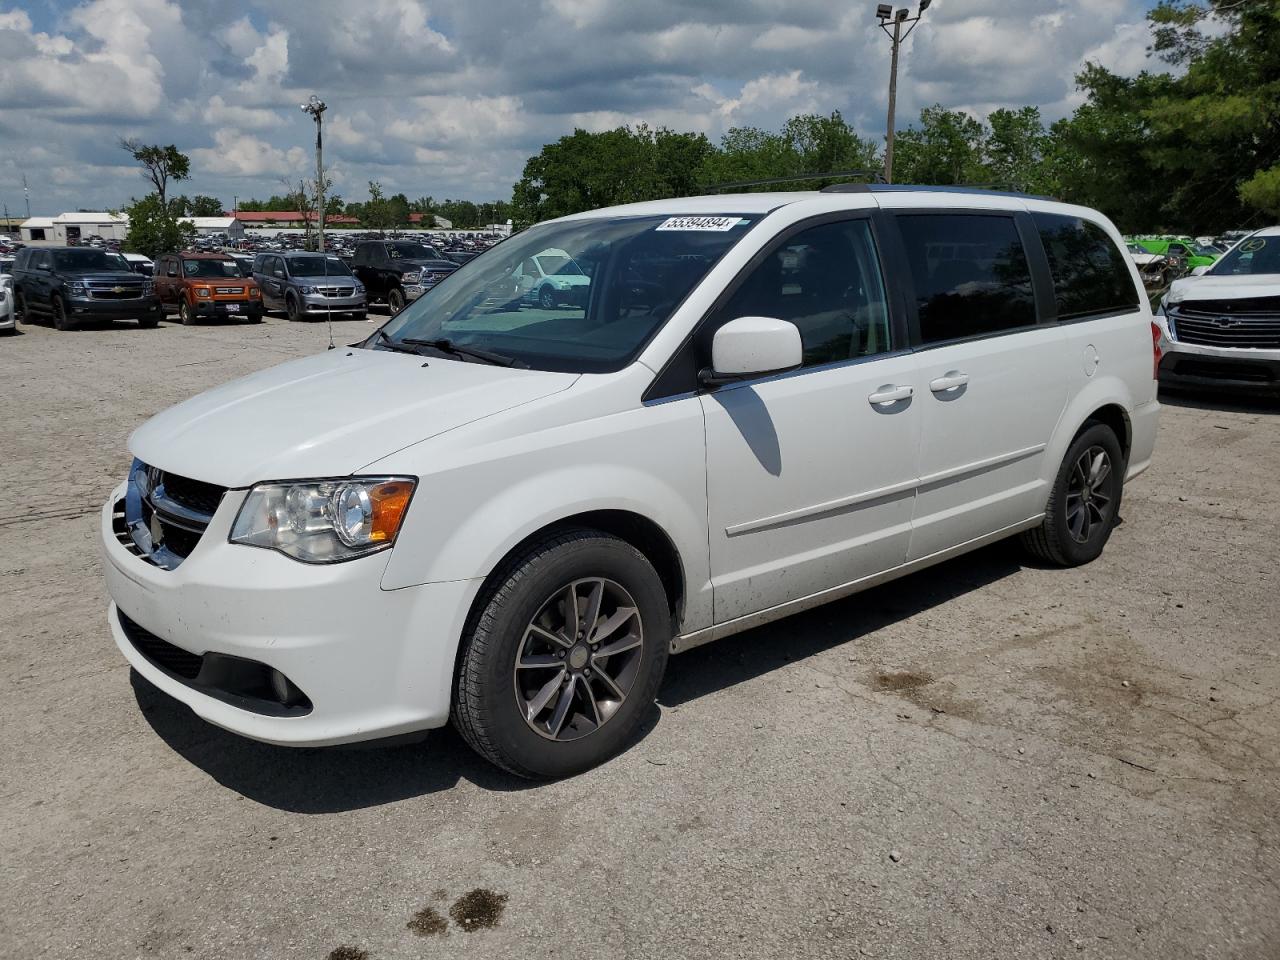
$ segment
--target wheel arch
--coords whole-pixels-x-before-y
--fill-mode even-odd
[[[571,529],[591,529],[612,536],[633,546],[652,564],[662,583],[671,613],[673,634],[677,630],[684,612],[686,586],[684,562],[676,545],[668,533],[652,519],[631,510],[606,508],[577,512],[545,524],[518,541],[493,565],[473,600],[466,620],[470,624],[496,588],[499,580],[507,574],[509,563],[535,543]]]
[[[1133,439],[1133,430],[1130,418],[1126,410],[1117,403],[1111,402],[1102,405],[1089,414],[1077,429],[1073,437],[1078,436],[1088,423],[1093,422],[1101,423],[1109,427],[1116,435],[1126,462],[1128,461]]]

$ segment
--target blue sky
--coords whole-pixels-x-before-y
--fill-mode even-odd
[[[638,122],[702,131],[715,140],[733,125],[776,127],[793,113],[841,110],[866,136],[882,136],[889,47],[864,0],[430,0],[0,0],[0,199],[15,216],[24,210],[20,176],[28,176],[33,214],[121,206],[146,187],[116,142],[121,135],[176,145],[192,157],[193,179],[178,189],[222,198],[266,197],[310,172],[312,127],[297,105],[314,91],[328,102],[326,152],[336,190],[349,199],[365,198],[369,179],[413,197],[506,198],[528,155],[576,127],[598,129]],[[1073,75],[1090,58],[1127,74],[1156,65],[1146,58],[1148,0],[935,0],[904,52],[899,97],[900,126],[934,101],[983,116],[995,107],[1035,104],[1049,120],[1069,113],[1078,101]]]

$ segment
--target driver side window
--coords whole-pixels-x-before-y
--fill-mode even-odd
[[[749,274],[718,313],[713,329],[741,316],[765,316],[795,323],[801,335],[805,368],[882,354],[893,349],[886,295],[869,220],[859,219],[818,225],[791,236],[776,247]]]

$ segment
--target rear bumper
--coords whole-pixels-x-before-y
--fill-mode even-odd
[[[161,302],[156,297],[122,301],[106,301],[69,299],[65,301],[67,311],[72,317],[86,319],[118,319],[159,318],[164,314]]]

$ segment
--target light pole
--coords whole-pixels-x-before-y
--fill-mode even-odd
[[[317,221],[318,251],[323,255],[325,251],[324,238],[325,188],[322,159],[322,117],[327,105],[313,94],[306,103],[299,106],[303,111],[313,116],[317,126],[316,141],[316,169],[317,173],[316,186]]]
[[[910,10],[906,8],[894,10],[891,4],[878,4],[876,14],[881,28],[892,40],[891,71],[888,102],[887,133],[884,166],[884,178],[886,183],[892,183],[897,78],[899,50],[901,44],[915,27],[933,0],[920,0],[918,11],[915,17],[909,17]]]

